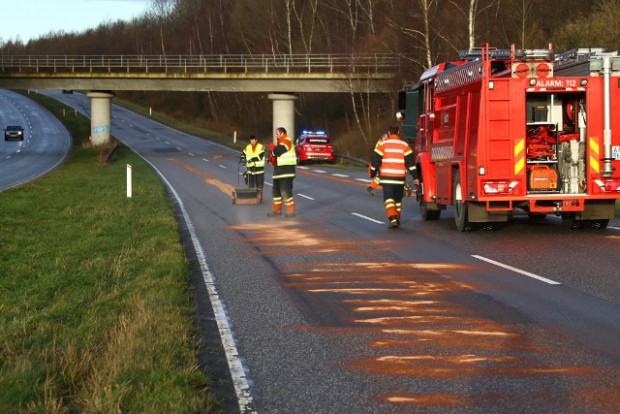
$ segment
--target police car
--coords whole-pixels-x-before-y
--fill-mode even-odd
[[[305,130],[295,139],[295,145],[298,161],[302,163],[318,161],[333,163],[335,160],[333,148],[329,136],[323,131],[315,131]]]

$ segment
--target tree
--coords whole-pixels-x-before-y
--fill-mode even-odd
[[[463,6],[461,1],[450,0],[450,3],[455,6],[457,10],[465,16],[467,20],[467,29],[468,49],[471,50],[476,47],[476,21],[479,15],[496,4],[499,12],[500,0],[488,0],[485,4],[481,4],[480,0],[468,0],[467,4]]]

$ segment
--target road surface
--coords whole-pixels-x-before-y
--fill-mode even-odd
[[[0,139],[0,191],[19,185],[37,178],[52,170],[63,162],[71,148],[71,138],[62,124],[48,111],[35,102],[17,93],[6,90],[0,90],[0,125],[3,129],[8,125],[21,125],[24,129],[24,141],[4,141],[4,133]]]

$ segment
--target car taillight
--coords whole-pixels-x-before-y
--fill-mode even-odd
[[[518,185],[518,181],[506,182],[508,181],[488,181],[484,183],[484,192],[487,194],[508,194]]]
[[[603,191],[610,192],[620,192],[620,179],[607,179],[603,181],[602,179],[596,179],[595,182]]]

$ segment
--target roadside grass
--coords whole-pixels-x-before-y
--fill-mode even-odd
[[[183,413],[226,411],[210,391],[208,379],[198,366],[197,352],[198,340],[191,315],[190,269],[183,251],[173,209],[161,182],[145,162],[126,148],[121,146],[114,163],[102,163],[100,152],[84,143],[88,136],[89,120],[68,110],[62,117],[62,105],[46,97],[34,96],[65,123],[75,140],[72,154],[63,166],[37,181],[0,193],[0,412],[21,412],[65,413],[70,412]],[[133,165],[133,198],[126,198],[126,164]]]

